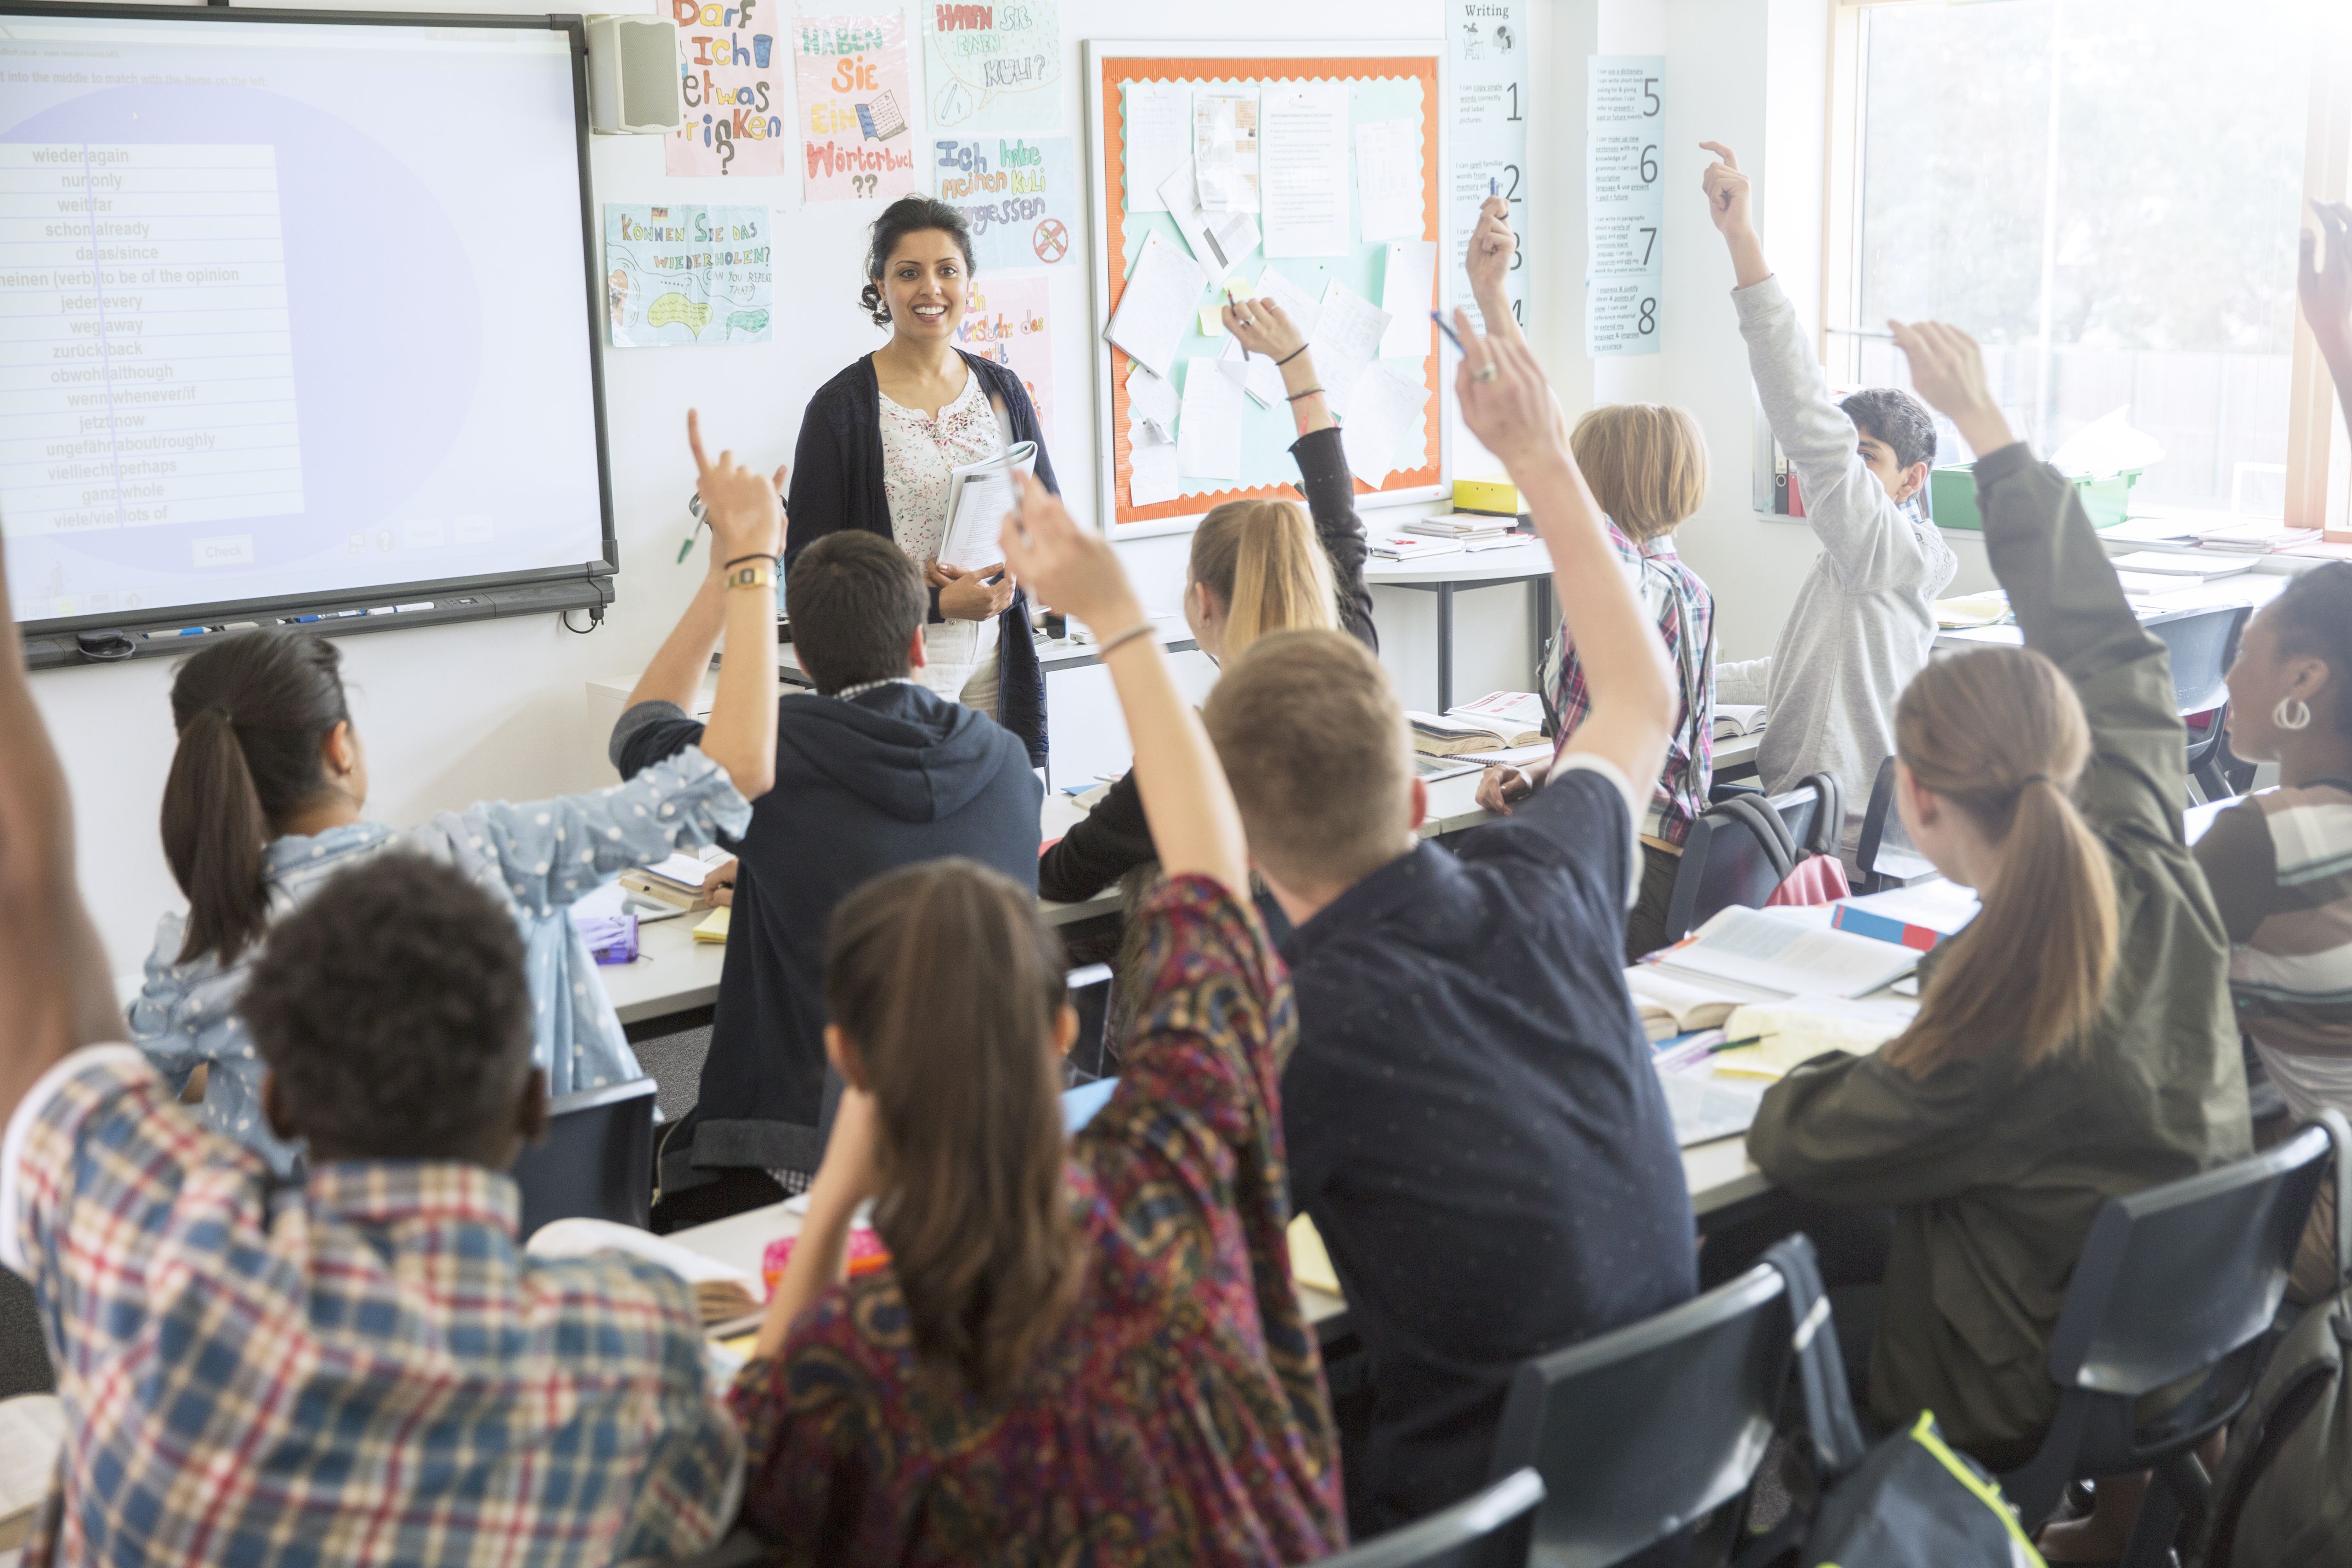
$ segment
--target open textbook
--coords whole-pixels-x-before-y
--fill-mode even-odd
[[[953,468],[950,473],[947,523],[938,558],[942,563],[968,570],[994,565],[1004,560],[1000,543],[1004,517],[1014,509],[1014,477],[1034,475],[1037,452],[1036,443],[1023,440],[1000,456]]]
[[[1687,940],[1659,956],[1656,966],[1674,977],[1698,983],[1729,982],[1767,991],[1769,999],[1800,996],[1858,997],[1897,980],[1916,967],[1920,952],[1907,947],[1876,941],[1769,911],[1733,905],[1719,911]]]

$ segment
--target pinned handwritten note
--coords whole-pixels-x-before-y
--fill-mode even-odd
[[[1258,134],[1259,102],[1255,95],[1199,93],[1192,100],[1192,159],[1199,205],[1204,212],[1258,211],[1260,207]]]
[[[1178,246],[1155,232],[1148,235],[1105,334],[1110,341],[1159,375],[1167,376],[1175,362],[1178,344],[1195,321],[1195,312],[1209,280],[1207,273]]]
[[[808,202],[891,198],[922,192],[922,181],[906,108],[914,101],[906,50],[903,14],[892,11],[870,15],[803,18],[793,26],[803,156],[803,194]]]
[[[1349,401],[1351,412],[1342,427],[1342,442],[1351,473],[1377,488],[1400,465],[1399,457],[1412,437],[1423,430],[1422,413],[1430,395],[1426,385],[1417,381],[1409,382],[1375,362],[1365,366],[1351,387]],[[1419,444],[1414,444],[1410,456],[1415,464],[1422,460]]]
[[[1266,89],[1264,100],[1265,147],[1263,157],[1265,247],[1267,257],[1340,257],[1349,253],[1348,155],[1349,85],[1343,81],[1289,84]]]
[[[1061,127],[1062,75],[1058,0],[1019,0],[1015,3],[956,4],[943,1],[925,5],[925,46],[930,129],[940,133],[1053,132]]]
[[[1380,357],[1423,358],[1431,352],[1433,329],[1428,314],[1433,307],[1434,278],[1438,247],[1435,241],[1407,239],[1389,241],[1384,249],[1381,307],[1391,318],[1381,340]]]
[[[1390,322],[1390,314],[1335,280],[1329,284],[1308,339],[1314,360],[1330,412],[1343,420],[1349,417],[1353,391],[1363,373],[1379,356],[1381,342]]]
[[[1360,123],[1355,127],[1356,168],[1361,239],[1366,242],[1420,237],[1424,230],[1418,124],[1407,118]]]
[[[1226,363],[1203,356],[1190,359],[1185,363],[1182,404],[1178,430],[1179,468],[1181,474],[1201,479],[1236,480],[1240,474],[1244,402],[1241,381],[1228,374]]]
[[[1190,179],[1192,162],[1192,92],[1186,84],[1162,81],[1129,81],[1124,89],[1126,145],[1124,169],[1128,211],[1140,213],[1167,210],[1160,190],[1170,176],[1181,170]]]

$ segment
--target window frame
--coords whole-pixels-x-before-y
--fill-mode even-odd
[[[1865,13],[1885,6],[1950,4],[1953,0],[1822,0],[1829,9],[1824,145],[1820,357],[1832,384],[1853,382],[1859,375],[1859,283],[1858,246],[1864,174],[1864,130],[1866,117]],[[2352,544],[2352,447],[2336,406],[2335,388],[2299,309],[2293,337],[2284,525],[2325,528],[2327,542]],[[2304,195],[2308,200],[2344,201],[2352,184],[2352,19],[2333,13],[2348,8],[2321,5],[2312,20],[2309,126],[2306,138]]]

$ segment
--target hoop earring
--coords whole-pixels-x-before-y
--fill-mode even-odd
[[[2276,727],[2288,731],[2301,731],[2309,726],[2312,717],[2308,705],[2300,698],[2287,697],[2280,700],[2274,708],[2272,717]]]

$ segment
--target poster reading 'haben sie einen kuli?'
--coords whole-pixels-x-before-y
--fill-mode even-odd
[[[804,158],[803,191],[806,201],[887,199],[922,192],[909,117],[916,106],[908,69],[903,14],[895,10],[873,15],[804,18],[794,25],[793,35]]]
[[[668,0],[672,20],[676,23],[684,112],[680,126],[668,136],[664,168],[672,176],[776,175],[791,174],[796,141],[786,132],[791,109],[783,74],[785,49],[781,29],[789,23],[788,0]]]

